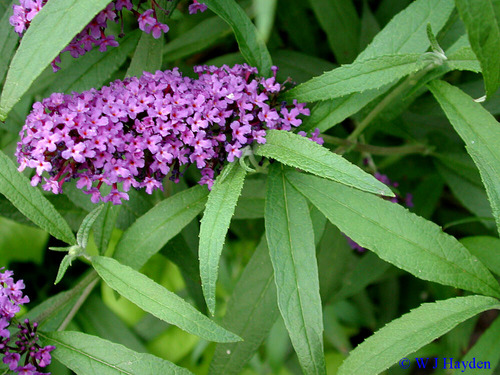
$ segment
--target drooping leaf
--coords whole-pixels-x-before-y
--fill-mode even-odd
[[[366,340],[351,352],[349,356],[343,363],[339,370],[338,375],[349,375],[353,374],[362,375],[378,374],[399,360],[449,331],[460,323],[484,311],[492,309],[500,309],[500,302],[492,297],[476,296],[469,296],[465,297],[458,297],[433,303],[426,303],[388,324]]]
[[[278,164],[273,164],[269,170],[267,185],[265,220],[266,234],[271,260],[273,265],[278,299],[278,305],[286,327],[302,368],[306,374],[326,374],[323,350],[323,326],[321,302],[319,291],[319,284],[313,228],[309,214],[309,209],[306,201],[285,178],[284,167]]]
[[[161,202],[154,207],[141,217],[131,226],[126,230],[116,247],[114,258],[122,263],[130,266],[135,269],[139,269],[146,263],[149,258],[157,252],[172,238],[176,235],[192,220],[201,212],[205,204],[207,193],[206,187],[197,186],[181,192]]]
[[[269,257],[269,252],[265,238],[263,238],[239,279],[228,302],[227,309],[222,324],[223,326],[242,337],[243,341],[237,343],[223,344],[217,344],[210,368],[210,374],[239,374],[244,365],[250,360],[269,333],[272,327],[278,318],[279,312],[276,302],[276,289],[274,281],[273,269]]]
[[[30,26],[24,35],[20,46],[11,63],[2,93],[0,103],[0,120],[4,120],[11,109],[18,102],[34,81],[59,53],[93,18],[99,12],[110,2],[106,0],[89,0],[85,1],[71,0],[52,0],[45,5],[31,22]]]
[[[146,276],[127,266],[121,264],[112,258],[98,256],[92,258],[92,264],[103,280],[121,295],[141,308],[160,319],[177,326],[185,331],[210,341],[223,342],[235,342],[241,340],[238,336],[224,329],[198,311],[188,303],[175,294],[169,291]]]
[[[218,176],[210,193],[208,199],[201,223],[200,230],[199,255],[200,263],[200,273],[204,296],[210,312],[214,315],[215,309],[215,292],[218,273],[219,261],[228,228],[236,206],[237,201],[241,193],[246,173],[238,162],[227,164],[222,174]]]
[[[287,179],[303,194],[334,224],[344,233],[360,245],[373,251],[381,258],[414,275],[419,278],[496,297],[500,296],[500,287],[485,266],[474,257],[453,237],[445,233],[435,224],[411,213],[403,207],[375,196],[345,186],[334,182],[295,172],[287,172]]]
[[[485,0],[481,1],[475,0],[456,0],[455,2],[461,18],[464,21],[471,46],[480,62],[485,82],[486,92],[489,98],[494,94],[500,85],[500,54],[498,53],[500,49],[500,1],[496,0]]]
[[[59,283],[61,281],[65,274],[67,270],[71,265],[72,261],[74,258],[72,255],[66,254],[62,260],[60,264],[56,278],[54,282],[55,285]]]
[[[184,375],[191,374],[191,372],[168,361],[147,353],[139,353],[120,345],[98,337],[79,332],[66,331],[62,332],[55,332],[39,333],[43,340],[44,345],[55,345],[58,350],[51,353],[52,356],[75,372],[80,375],[110,375],[125,374],[129,375],[138,374],[175,374]]]
[[[242,54],[250,65],[258,68],[259,74],[266,76],[270,76],[272,63],[270,55],[262,38],[258,33],[256,28],[248,17],[243,9],[233,0],[205,0],[204,2],[208,7],[211,10],[227,22],[232,28]]]
[[[478,168],[490,202],[499,233],[500,231],[500,185],[497,181],[500,181],[500,125],[496,119],[478,103],[459,89],[443,81],[433,81],[429,86],[455,130],[465,142],[467,150]]]
[[[163,38],[155,39],[152,34],[142,33],[136,48],[129,67],[126,74],[127,77],[136,76],[138,77],[142,75],[144,71],[154,73],[162,67],[162,60]]]
[[[12,161],[0,150],[0,193],[9,199],[14,206],[34,223],[51,234],[55,237],[72,245],[76,243],[75,238],[68,224],[57,211],[54,207],[42,194],[37,188],[33,188],[28,180],[25,176],[18,172]]]
[[[342,157],[317,144],[306,138],[290,132],[277,130],[268,130],[266,137],[266,143],[258,147],[255,152],[258,155],[275,159],[284,164],[307,171],[316,175],[330,179],[359,189],[377,194],[389,196],[393,196],[392,191],[388,187]]]
[[[425,63],[420,54],[399,54],[395,55],[386,55],[363,60],[357,60],[353,64],[345,65],[310,80],[287,92],[285,98],[292,98],[302,101],[310,102],[314,101],[331,99],[345,96],[353,93],[376,89],[388,84],[392,83],[405,76],[415,72],[423,68]]]

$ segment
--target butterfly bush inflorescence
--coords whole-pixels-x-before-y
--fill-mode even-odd
[[[148,73],[139,78],[134,77],[115,81],[99,90],[94,89],[70,95],[55,93],[41,102],[35,103],[22,130],[16,153],[21,171],[28,167],[36,169],[31,185],[40,184],[44,171],[50,175],[44,179],[43,188],[56,194],[61,193],[63,184],[72,179],[77,179],[77,187],[90,194],[93,202],[108,201],[118,204],[129,198],[127,192],[132,188],[145,188],[147,193],[162,187],[162,181],[167,175],[177,183],[183,168],[193,163],[201,172],[200,184],[206,184],[210,188],[225,161],[232,162],[242,155],[243,148],[255,142],[265,143],[266,129],[289,130],[302,124],[299,115],[310,115],[304,103],[279,102],[277,96],[286,86],[276,82],[275,76],[277,68],[273,68],[274,76],[268,79],[257,76],[257,69],[244,64],[232,67],[198,66],[194,68],[198,75],[197,79],[182,76],[178,69]],[[111,186],[111,192],[103,196],[101,189],[103,184]]]

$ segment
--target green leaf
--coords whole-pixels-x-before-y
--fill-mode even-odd
[[[131,226],[125,231],[117,246],[113,257],[122,263],[130,266],[135,269],[140,269],[147,261],[150,257],[156,253],[172,238],[176,235],[191,221],[200,213],[205,205],[207,193],[206,187],[197,186],[176,194],[161,202],[142,216]]]
[[[94,241],[98,250],[100,254],[104,254],[108,247],[121,207],[120,205],[114,205],[110,203],[106,203],[103,210],[95,222],[93,229]]]
[[[127,77],[136,76],[138,77],[142,75],[144,71],[153,73],[162,68],[162,51],[164,38],[155,39],[152,34],[142,33],[129,67],[126,74]]]
[[[477,73],[481,72],[481,68],[478,60],[474,53],[470,47],[463,47],[453,53],[449,55],[444,67],[445,71],[454,70],[464,70],[471,71]]]
[[[204,295],[209,311],[214,315],[216,302],[215,294],[219,260],[232,215],[233,216],[238,198],[241,194],[246,172],[237,161],[226,165],[224,171],[217,178],[208,199],[201,223],[200,230],[199,254],[200,264],[200,273]]]
[[[175,325],[189,333],[196,335],[209,341],[222,342],[233,342],[241,340],[238,336],[224,329],[202,314],[181,298],[132,268],[121,264],[112,258],[97,256],[92,258],[93,266],[104,281],[121,295],[149,313],[166,322]]]
[[[55,285],[59,283],[62,279],[67,270],[71,265],[73,258],[74,260],[74,255],[66,254],[62,260],[60,264],[56,278],[54,282]]]
[[[500,293],[499,285],[483,264],[474,257],[453,237],[445,233],[435,224],[411,213],[402,206],[334,182],[290,171],[287,176],[291,183],[315,205],[334,224],[344,233],[360,245],[373,251],[382,259],[422,279],[498,297]]]
[[[68,224],[57,211],[54,207],[42,194],[38,189],[31,186],[29,181],[25,176],[18,172],[14,164],[4,153],[0,151],[0,193],[9,199],[14,206],[34,223],[51,234],[55,237],[69,244],[73,245],[76,243],[75,238]]]
[[[274,163],[270,168],[268,176],[265,217],[266,235],[274,271],[278,300],[278,305],[286,327],[302,368],[306,374],[326,374],[323,350],[323,325],[317,263],[313,229],[307,202],[290,184],[285,178],[284,167]]]
[[[290,132],[277,130],[271,130],[267,132],[265,144],[259,145],[255,152],[258,155],[278,160],[282,163],[314,174],[329,179],[366,191],[381,195],[390,196],[395,196],[390,189],[372,176],[365,172],[342,157],[317,144],[306,138]]]
[[[233,219],[251,219],[262,218],[264,217],[265,201],[265,194],[266,186],[265,179],[246,178],[241,195],[238,200]]]
[[[350,353],[349,357],[345,360],[339,370],[338,375],[368,375],[380,373],[402,358],[434,340],[449,331],[460,323],[484,311],[492,309],[500,309],[500,304],[497,299],[481,296],[468,296],[466,297],[458,297],[433,303],[426,303],[388,324],[366,340]]]
[[[77,233],[77,243],[82,249],[86,249],[90,232],[93,226],[101,212],[104,207],[104,204],[99,205],[91,212],[85,217]]]
[[[94,17],[101,10],[108,4],[109,0],[89,0],[85,1],[71,0],[52,0],[44,6],[32,21],[29,28],[24,35],[20,46],[11,63],[0,101],[0,120],[4,120],[11,109],[18,102],[34,81],[59,53]]]
[[[478,103],[459,89],[443,81],[433,81],[429,86],[434,95],[454,128],[466,144],[466,148],[478,168],[489,199],[493,214],[497,224],[498,231],[500,232],[500,185],[497,181],[500,181],[500,125],[496,119]]]
[[[279,68],[277,75],[277,79],[284,82],[288,77],[292,77],[294,82],[302,83],[325,72],[334,69],[335,65],[326,60],[313,56],[290,50],[278,50],[273,52],[272,56],[274,62]]]
[[[456,0],[455,2],[460,15],[465,24],[470,43],[472,48],[480,62],[484,78],[487,96],[490,97],[496,92],[500,85],[500,0]]]
[[[337,98],[357,92],[361,92],[372,89],[376,89],[396,81],[403,77],[422,69],[427,65],[420,54],[409,54],[401,55],[389,55],[376,57],[371,59],[359,60],[349,65],[344,65],[302,84],[287,92],[285,98],[308,102]]]
[[[474,345],[461,360],[461,362],[471,362],[478,359],[484,363],[487,362],[490,364],[489,368],[482,367],[481,375],[488,375],[493,374],[500,361],[500,352],[498,349],[500,346],[500,318],[497,317],[493,323],[491,324]]]
[[[73,91],[80,92],[94,88],[100,87],[107,83],[114,73],[122,66],[137,44],[140,34],[138,31],[128,33],[122,40],[119,40],[120,46],[112,49],[105,53],[100,52],[97,48],[76,59],[73,59],[70,65],[57,73],[57,77],[54,81],[44,92],[44,96],[50,96],[51,93],[56,92],[72,93]]]
[[[7,2],[8,10],[3,15],[0,19],[0,84],[2,83],[10,61],[14,53],[17,43],[19,39],[9,22],[9,19],[13,13],[12,9],[12,5],[16,2],[14,1]]]
[[[460,241],[466,248],[484,264],[494,273],[498,276],[500,276],[500,239],[494,237],[486,236],[473,236],[462,238]]]
[[[352,0],[310,0],[309,2],[322,28],[325,32],[331,49],[335,56],[337,62],[343,64],[353,62],[358,54],[360,27],[360,19],[354,6]]]
[[[51,353],[53,357],[75,372],[80,375],[106,375],[125,374],[129,375],[142,374],[192,374],[187,369],[183,369],[168,361],[146,353],[139,353],[118,344],[93,336],[79,332],[65,331],[67,332],[57,332],[39,333],[43,340],[44,345],[52,345],[56,346],[57,350]]]
[[[217,344],[209,370],[209,374],[239,374],[246,363],[250,360],[267,336],[278,317],[279,313],[276,301],[276,290],[272,265],[269,256],[269,252],[265,238],[263,238],[244,270],[234,289],[227,306],[222,325],[242,337],[243,341],[237,343],[223,344]]]
[[[268,41],[272,31],[276,14],[276,10],[278,1],[276,0],[253,0],[254,5],[256,13],[255,19],[256,27],[262,38],[266,42]]]
[[[271,69],[272,63],[270,55],[264,42],[258,32],[256,28],[248,17],[243,9],[233,0],[203,0],[207,7],[227,22],[232,28],[239,46],[240,51],[250,66],[257,67],[260,75],[267,76],[271,75]]]

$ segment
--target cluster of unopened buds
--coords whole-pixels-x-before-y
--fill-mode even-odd
[[[14,281],[12,271],[6,270],[0,273],[0,352],[4,364],[8,365],[10,371],[20,374],[46,375],[39,370],[49,365],[51,361],[51,352],[56,348],[53,346],[41,346],[37,334],[37,323],[32,323],[27,319],[17,325],[18,330],[17,339],[14,343],[9,328],[12,329],[12,324],[15,320],[15,316],[20,310],[20,306],[29,302],[29,298],[23,294],[24,284],[22,280]]]
[[[76,186],[91,195],[92,202],[110,201],[116,204],[129,199],[127,192],[131,188],[144,188],[150,195],[154,189],[162,189],[162,181],[167,176],[176,183],[187,165],[194,164],[201,172],[200,184],[211,186],[226,161],[231,162],[241,157],[244,150],[254,143],[265,143],[266,129],[290,130],[302,124],[299,115],[310,115],[304,103],[278,102],[278,95],[286,86],[277,82],[275,78],[277,68],[273,67],[273,78],[257,77],[257,69],[244,64],[232,67],[198,66],[194,68],[199,78],[184,77],[177,69],[144,74],[141,78],[134,77],[115,81],[99,90],[93,89],[74,95],[55,94],[34,105],[21,132],[16,154],[22,172],[27,166],[37,170],[31,182],[34,187],[44,179],[43,188],[57,194],[62,192],[63,183],[72,179],[77,179]],[[101,189],[103,184],[111,187],[109,194],[105,194]],[[321,142],[316,132],[311,139]]]
[[[396,192],[394,197],[391,198],[387,197],[382,197],[385,199],[390,201],[394,203],[404,204],[406,207],[410,208],[414,206],[413,201],[413,196],[411,193],[407,193],[404,197]],[[377,172],[373,175],[376,179],[388,186],[396,188],[399,186],[399,182],[394,182],[389,179],[387,175],[381,174]],[[349,245],[352,249],[361,252],[363,252],[367,250],[347,236],[346,237]]]
[[[106,35],[105,32],[108,25],[108,21],[117,22],[122,18],[122,11],[125,9],[131,12],[137,19],[139,28],[146,33],[151,33],[156,40],[169,30],[169,26],[158,21],[158,12],[161,11],[166,13],[167,11],[161,8],[155,0],[151,0],[151,8],[141,12],[135,8],[131,0],[112,0],[104,10],[97,14],[94,18],[68,45],[62,52],[68,51],[72,57],[77,58],[92,50],[94,46],[98,47],[101,52],[105,52],[108,47],[117,47],[119,44],[114,35]],[[13,5],[13,14],[10,18],[10,23],[14,28],[15,32],[22,36],[29,26],[33,19],[49,0],[19,0],[20,5]],[[195,0],[189,7],[189,12],[192,14],[199,11],[203,12],[207,9],[206,5]],[[52,67],[55,73],[61,68],[56,64],[61,62],[60,55],[52,62]],[[138,5],[143,2],[139,1]]]

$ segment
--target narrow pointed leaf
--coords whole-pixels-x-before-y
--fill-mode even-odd
[[[403,77],[422,69],[426,63],[422,59],[421,54],[407,54],[403,55],[390,55],[377,57],[370,59],[359,61],[358,60],[352,64],[342,66],[304,83],[287,92],[285,98],[293,98],[299,101],[309,102],[337,98],[357,92],[362,92],[367,90],[376,89],[388,84],[392,83]]]
[[[265,238],[263,238],[239,279],[228,302],[222,325],[242,337],[243,341],[235,343],[217,344],[210,368],[209,373],[226,375],[233,374],[239,374],[244,366],[253,356],[271,330],[279,315],[279,311],[276,301],[276,290],[272,265],[269,256],[269,252]]]
[[[411,213],[403,207],[375,196],[345,186],[334,182],[295,172],[288,172],[287,177],[294,186],[303,194],[334,224],[344,233],[360,245],[373,251],[381,258],[414,275],[419,278],[496,297],[500,297],[500,286],[484,265],[469,253],[465,247],[453,237],[445,233],[435,224]]]
[[[222,174],[218,176],[210,193],[208,199],[201,223],[200,230],[199,255],[200,263],[200,273],[204,296],[210,312],[214,315],[215,309],[215,293],[219,260],[231,219],[234,213],[237,201],[241,193],[246,173],[238,162],[227,164]]]
[[[494,94],[500,85],[500,0],[455,0],[457,8],[461,18],[464,22],[471,46],[480,62],[483,74],[488,97]]]
[[[314,174],[329,179],[366,191],[381,195],[390,196],[395,196],[390,189],[372,176],[365,172],[342,157],[317,144],[306,138],[290,132],[275,130],[271,130],[267,132],[265,144],[261,145],[256,149],[255,154],[278,160],[282,163]]]
[[[97,13],[106,7],[108,0],[88,0],[84,1],[72,0],[50,0],[32,20],[29,28],[24,35],[20,46],[11,63],[2,93],[0,103],[0,120],[4,120],[11,109],[18,102],[34,81],[50,63],[93,18]]]
[[[103,210],[95,222],[93,230],[94,237],[94,241],[98,250],[100,254],[104,254],[108,247],[112,234],[114,228],[119,214],[122,207],[119,205],[114,205],[108,202],[104,206]]]
[[[304,373],[309,374],[326,374],[323,350],[323,323],[315,245],[314,240],[314,234],[307,201],[286,179],[283,171],[284,167],[278,164],[273,164],[268,173],[265,219],[266,234],[271,260],[273,265],[278,299],[278,305],[286,327]]]
[[[466,148],[478,168],[490,202],[499,233],[500,231],[500,124],[491,114],[469,96],[457,88],[443,81],[435,81],[428,85],[454,128],[466,144]]]
[[[92,264],[103,280],[121,295],[141,308],[160,319],[177,326],[185,331],[210,341],[223,342],[233,342],[241,340],[238,336],[224,329],[198,311],[188,303],[178,296],[137,271],[110,258],[97,256],[92,258]]]
[[[64,276],[67,270],[71,265],[72,261],[75,257],[69,254],[66,254],[62,260],[60,264],[56,278],[54,282],[55,285],[59,283],[60,281]]]
[[[52,356],[79,375],[112,375],[159,374],[187,375],[192,373],[191,372],[168,361],[146,353],[139,353],[120,345],[98,337],[79,332],[64,331],[66,332],[57,332],[39,333],[43,340],[44,345],[52,345],[56,346],[57,350],[51,353]]]
[[[339,369],[338,375],[368,375],[380,373],[402,358],[436,339],[452,329],[460,323],[484,311],[492,309],[500,309],[500,302],[493,298],[481,296],[469,296],[465,297],[458,297],[433,303],[426,303],[388,324],[355,348]]]
[[[129,67],[126,74],[127,77],[134,76],[140,77],[144,71],[151,72],[153,73],[160,69],[162,65],[162,60],[163,38],[155,39],[152,34],[142,33],[138,43]]]
[[[227,22],[232,28],[242,54],[250,65],[258,68],[259,74],[265,76],[269,76],[271,72],[272,61],[266,45],[253,24],[242,8],[234,0],[204,0],[203,2],[215,13]]]
[[[149,258],[157,252],[172,238],[176,235],[203,210],[205,204],[207,193],[206,187],[197,186],[181,192],[159,203],[145,214],[136,220],[137,221],[125,231],[117,246],[114,254],[114,258],[121,262],[135,269],[139,269],[146,263]]]
[[[10,1],[7,1],[8,10],[6,11],[0,19],[0,84],[2,83],[10,61],[14,53],[16,45],[19,39],[17,34],[13,30],[10,24],[9,19],[13,13],[12,8],[12,4],[16,4],[14,0]]]
[[[94,224],[101,212],[104,206],[102,204],[97,207],[85,217],[77,233],[77,243],[82,249],[86,249],[90,232]]]
[[[25,176],[18,172],[14,164],[4,153],[0,151],[0,192],[23,214],[42,229],[47,231],[55,237],[73,246],[76,242],[75,238],[68,224],[54,207],[42,194],[37,188],[33,188],[28,180]]]

